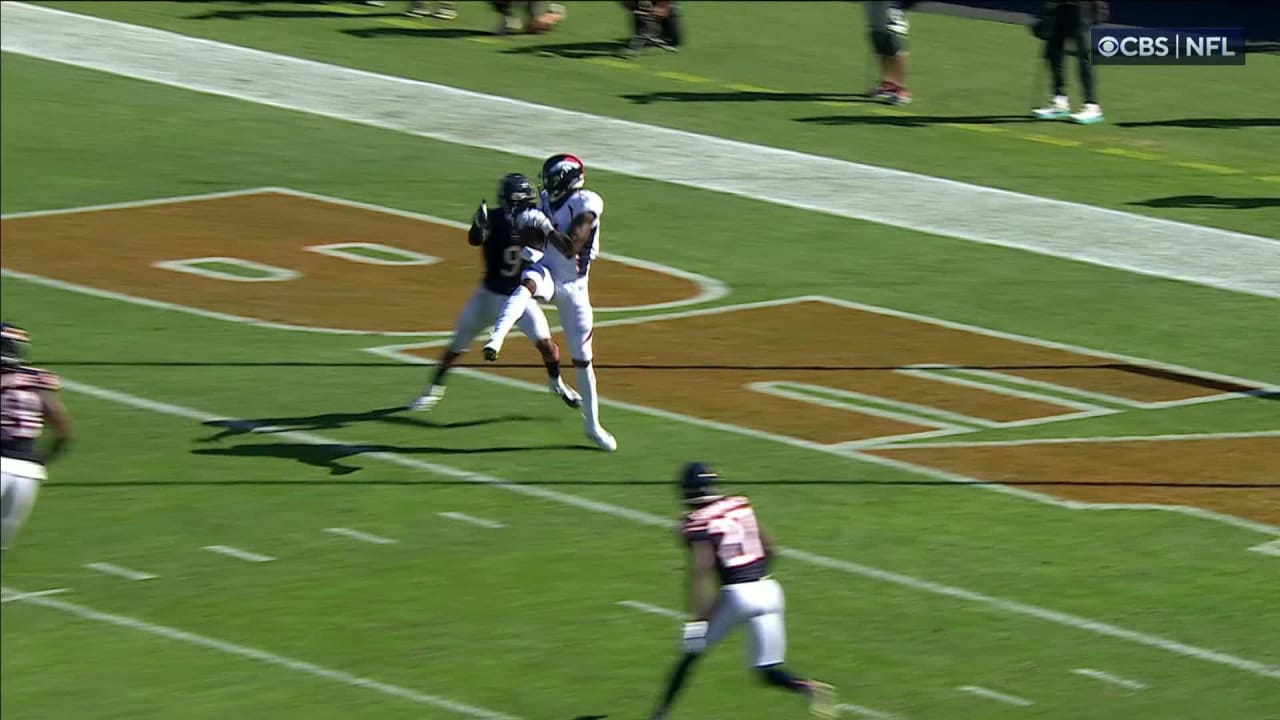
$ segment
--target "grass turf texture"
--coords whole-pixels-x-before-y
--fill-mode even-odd
[[[613,605],[625,598],[678,607],[678,556],[666,532],[486,488],[461,486],[341,448],[312,448],[266,434],[206,441],[217,429],[67,392],[84,438],[47,487],[19,552],[4,559],[4,584],[30,590],[71,585],[70,601],[171,625],[528,718],[644,712],[674,647],[672,622]],[[572,484],[556,489],[657,514],[674,510],[667,480],[680,460],[706,455],[746,483],[804,476],[852,481],[836,487],[751,486],[765,520],[785,544],[1083,615],[1276,664],[1280,650],[1266,631],[1276,621],[1274,558],[1242,551],[1264,537],[1208,522],[1165,514],[1071,512],[970,488],[876,485],[912,476],[803,450],[608,409],[605,417],[627,446],[619,456],[541,447],[580,442],[578,422],[548,398],[458,376],[440,414],[397,422],[348,420],[317,432],[346,444],[388,444],[413,457],[520,480],[531,473]],[[612,199],[608,248],[713,275],[733,286],[732,302],[817,292],[1276,382],[1273,354],[1258,346],[1276,306],[1270,301],[595,172],[592,183]],[[277,184],[462,218],[496,177],[529,161],[140,83],[8,55],[3,65],[4,212]],[[850,701],[912,717],[987,718],[1020,712],[954,693],[955,684],[979,684],[1035,698],[1040,717],[1158,717],[1269,718],[1279,713],[1274,680],[950,599],[784,560],[794,663],[844,686]],[[73,379],[234,417],[298,417],[363,411],[406,401],[424,377],[424,368],[387,366],[357,351],[374,340],[255,329],[70,294],[6,278],[1,288],[6,317],[34,330],[40,360]],[[26,717],[238,717],[419,716],[436,712],[400,700],[13,602],[4,607],[4,704]],[[1079,434],[1280,428],[1272,400],[1243,401],[1080,421]],[[711,658],[681,709],[690,716],[774,716],[797,709],[790,698],[746,690],[737,640]],[[779,227],[776,257],[741,257],[721,252],[740,227]],[[1143,678],[1153,689],[1125,694],[1068,673],[1079,666]],[[80,566],[108,560],[161,575],[142,584],[96,575]],[[207,544],[230,544],[279,558],[255,566],[199,550]],[[320,531],[342,525],[397,538],[396,546],[369,546]],[[508,524],[494,532],[438,518],[439,511],[463,512]],[[232,363],[370,363],[360,368],[236,366]],[[210,367],[130,367],[144,361],[207,362]],[[327,468],[334,459],[360,471],[335,478]],[[824,262],[795,262],[797,232],[806,255]],[[441,42],[457,53],[482,44]],[[657,202],[668,208],[667,218],[644,211]]]
[[[1272,236],[1280,220],[1274,171],[1264,158],[1280,155],[1274,119],[1280,106],[1270,90],[1280,57],[1252,53],[1244,67],[1100,67],[1100,93],[1109,124],[1089,127],[1030,121],[1029,109],[1048,95],[1037,43],[1023,27],[914,12],[911,75],[917,102],[904,111],[858,102],[827,104],[867,90],[871,60],[863,9],[851,3],[763,2],[743,11],[730,3],[689,3],[689,46],[676,56],[656,52],[631,63],[614,57],[627,20],[615,2],[569,2],[569,20],[552,35],[489,38],[495,15],[484,3],[465,4],[456,23],[404,19],[394,4],[367,12],[345,4],[56,2],[48,5],[278,52],[591,112],[1164,217]],[[672,79],[672,74],[708,79],[708,83]],[[1153,162],[1111,153],[1159,157]],[[1035,72],[1042,92],[1030,95]],[[1070,90],[1078,91],[1073,67]],[[1067,148],[1050,142],[1081,143]]]

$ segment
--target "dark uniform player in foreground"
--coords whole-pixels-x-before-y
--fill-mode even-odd
[[[704,463],[690,463],[683,469],[679,482],[683,502],[688,509],[681,525],[682,538],[689,548],[688,606],[691,620],[684,625],[683,655],[675,667],[652,720],[665,720],[691,669],[703,652],[740,624],[745,624],[750,638],[749,661],[765,683],[804,695],[809,699],[811,712],[816,718],[835,718],[834,690],[827,684],[795,677],[783,667],[785,652],[784,594],[779,583],[768,575],[773,547],[759,525],[748,497],[722,495],[717,486],[718,475]]]
[[[540,257],[540,251],[527,246],[514,220],[519,213],[537,207],[539,197],[528,177],[515,173],[504,176],[499,185],[499,208],[490,210],[482,200],[468,234],[469,244],[482,247],[485,270],[483,280],[456,320],[454,336],[439,362],[430,384],[410,406],[413,410],[428,410],[436,406],[445,395],[447,373],[481,330],[493,324],[507,299],[520,284],[522,272],[529,261]],[[561,376],[558,347],[553,340],[545,315],[538,304],[530,302],[516,324],[533,342],[540,352],[548,374],[548,384],[551,392],[572,408],[580,407],[581,399],[577,392],[565,384]]]
[[[59,385],[57,375],[25,364],[29,337],[22,329],[4,322],[0,326],[0,454],[0,502],[2,509],[2,545],[7,551],[34,507],[40,484],[46,478],[45,465],[65,450],[71,438],[70,416],[56,395]],[[38,443],[47,422],[54,431],[54,442],[43,452]]]

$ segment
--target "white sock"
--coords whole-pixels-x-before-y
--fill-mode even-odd
[[[490,343],[500,346],[519,319],[524,313],[533,295],[525,286],[521,285],[505,301],[489,339]]]
[[[598,416],[598,400],[596,386],[596,378],[593,365],[582,367],[575,365],[578,391],[582,397],[582,408],[586,425],[590,429],[600,427]]]

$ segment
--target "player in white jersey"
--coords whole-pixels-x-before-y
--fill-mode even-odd
[[[589,269],[600,251],[600,228],[604,202],[600,196],[584,187],[585,167],[581,160],[574,155],[557,154],[544,161],[541,174],[542,188],[540,208],[523,211],[516,218],[517,228],[538,232],[545,240],[543,251],[527,248],[536,261],[523,272],[520,286],[507,298],[484,351],[485,360],[496,361],[504,340],[528,305],[536,300],[555,302],[576,370],[577,390],[581,395],[586,435],[602,449],[613,452],[617,447],[616,439],[600,425],[596,378],[592,364],[593,312],[589,291]]]

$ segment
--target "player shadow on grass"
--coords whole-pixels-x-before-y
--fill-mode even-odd
[[[1161,208],[1236,209],[1234,210],[1271,208],[1280,207],[1280,198],[1272,197],[1223,197],[1211,195],[1175,195],[1127,203],[1131,205]]]
[[[433,446],[402,446],[383,444],[353,444],[331,443],[320,444],[300,443],[264,443],[260,444],[242,444],[224,448],[203,448],[192,450],[195,455],[291,459],[310,466],[327,469],[330,475],[346,475],[359,471],[363,467],[341,463],[345,459],[368,453],[394,453],[400,455],[431,454],[459,455],[516,452],[525,452],[537,450],[596,450],[592,446],[558,444],[544,445],[496,446],[472,448],[453,448]]]
[[[1280,127],[1280,117],[1264,117],[1262,118],[1183,118],[1163,120],[1139,121],[1127,121],[1114,123],[1117,127],[1130,128],[1153,127],[1175,127],[1213,129],[1236,129],[1252,127]]]
[[[493,35],[490,31],[467,28],[433,28],[429,27],[415,28],[383,27],[363,28],[346,29],[339,31],[344,34],[363,39],[391,36],[403,36],[430,39],[453,39]]]
[[[754,91],[707,92],[658,91],[647,93],[632,93],[619,95],[624,99],[636,104],[650,104],[658,102],[829,102],[850,103],[879,102],[865,93],[816,92],[805,93]]]
[[[795,122],[832,126],[849,125],[888,125],[902,127],[924,127],[954,125],[976,125],[1039,122],[1028,115],[987,115],[953,116],[899,115],[831,115],[794,118]]]
[[[391,12],[369,12],[355,13],[329,9],[254,9],[236,10],[224,9],[222,10],[213,10],[200,14],[187,16],[186,19],[201,20],[213,19],[234,20],[241,20],[253,18],[282,19],[351,19],[389,17],[400,17],[401,13]]]
[[[569,59],[584,59],[596,57],[623,57],[627,44],[626,39],[616,41],[597,41],[545,44],[513,47],[502,51],[503,54],[540,55],[552,56]]]
[[[502,423],[534,421],[538,419],[525,415],[512,415],[448,422],[440,422],[424,418],[404,415],[405,408],[401,405],[358,412],[338,412],[299,416],[270,417],[253,419],[226,419],[202,422],[202,426],[220,428],[216,434],[198,439],[199,442],[217,442],[228,438],[255,432],[267,434],[277,432],[338,430],[357,423],[376,422],[412,427],[438,429],[453,429],[473,427]]]

